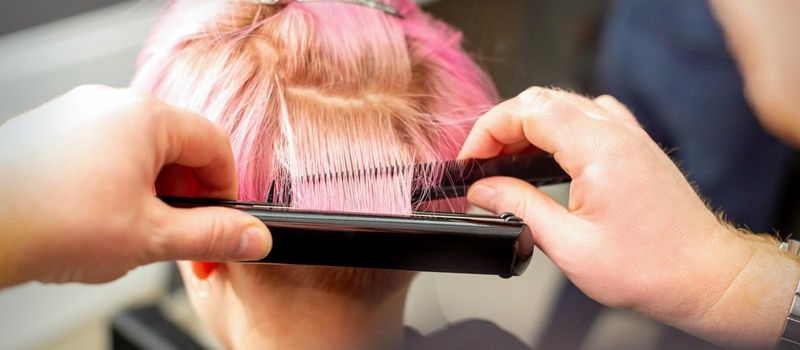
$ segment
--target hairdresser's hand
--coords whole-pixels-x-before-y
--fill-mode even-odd
[[[794,263],[779,255],[776,245],[750,243],[719,222],[670,159],[639,126],[630,112],[612,97],[605,96],[592,100],[566,92],[532,87],[518,96],[497,106],[479,119],[467,140],[460,158],[487,158],[503,153],[516,153],[533,145],[552,154],[573,179],[567,209],[527,183],[509,178],[490,178],[477,183],[469,191],[468,198],[471,203],[498,213],[508,211],[517,214],[531,227],[535,242],[575,284],[589,296],[606,305],[634,310],[715,341],[729,341],[753,345],[772,344],[776,339],[788,308],[798,271]],[[784,269],[787,273],[775,280],[745,282],[746,287],[780,289],[772,309],[769,293],[739,287],[734,281],[742,281],[767,268]],[[737,318],[751,323],[739,332],[724,330],[720,322],[733,327]],[[759,305],[753,311],[742,305]],[[751,298],[761,292],[757,304]],[[736,338],[751,335],[758,339]]]
[[[48,282],[105,282],[121,276],[137,266],[157,261],[183,259],[210,260],[242,260],[257,259],[266,255],[271,245],[271,239],[264,225],[254,218],[234,210],[221,208],[177,209],[168,206],[155,197],[154,188],[162,195],[172,195],[235,198],[237,185],[234,166],[228,138],[224,131],[199,115],[167,105],[142,93],[98,86],[78,88],[39,108],[0,125],[0,262],[0,287],[33,280]]]

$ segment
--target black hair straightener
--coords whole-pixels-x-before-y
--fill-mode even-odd
[[[164,198],[165,203],[178,207],[223,206],[241,210],[258,218],[270,229],[274,245],[269,255],[257,263],[294,264],[382,269],[487,274],[509,277],[523,274],[533,253],[533,239],[529,228],[511,213],[505,213],[499,216],[486,216],[430,212],[415,212],[409,216],[377,215],[304,211],[258,202],[246,202],[188,198]],[[505,156],[484,160],[456,160],[438,164],[413,165],[415,173],[425,173],[434,167],[442,170],[436,185],[420,184],[413,195],[415,202],[464,196],[469,185],[483,178],[494,176],[509,176],[519,178],[537,186],[570,181],[569,177],[547,153],[537,153],[517,156]],[[271,203],[280,196],[284,203],[290,201],[291,188],[287,183],[273,183],[267,201]]]

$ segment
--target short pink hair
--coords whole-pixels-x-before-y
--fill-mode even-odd
[[[461,33],[421,11],[412,0],[400,0],[388,2],[402,13],[402,19],[371,8],[335,2],[262,5],[246,0],[173,0],[145,46],[133,85],[169,102],[198,112],[219,123],[230,134],[238,171],[240,200],[264,201],[272,181],[279,177],[297,178],[309,175],[455,158],[475,118],[498,101],[490,79],[461,48]],[[294,207],[327,210],[395,213],[409,213],[412,209],[409,173],[379,175],[372,179],[333,180],[311,183],[293,182],[291,203]]]

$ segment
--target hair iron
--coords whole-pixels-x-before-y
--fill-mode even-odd
[[[522,274],[529,264],[534,248],[531,231],[520,219],[510,213],[494,216],[473,215],[431,212],[415,212],[408,216],[379,215],[298,210],[259,202],[248,202],[187,198],[161,197],[168,204],[178,207],[223,206],[241,210],[258,218],[269,228],[274,244],[268,256],[256,263],[307,265],[499,275],[505,278]],[[570,181],[568,177],[548,154],[500,157],[488,160],[447,161],[440,185],[436,189],[424,188],[420,190],[420,199],[425,200],[463,196],[469,185],[484,177],[501,175],[518,177],[535,185]],[[416,170],[423,171],[427,165],[415,165]]]

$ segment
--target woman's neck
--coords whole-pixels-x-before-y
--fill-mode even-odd
[[[232,306],[228,320],[232,321],[228,327],[230,338],[223,340],[233,349],[384,349],[401,345],[403,338],[403,314],[408,284],[388,292],[384,295],[372,298],[341,294],[313,288],[270,284],[259,281],[258,295],[253,295],[251,287],[246,291],[231,293],[231,299],[227,304]]]

